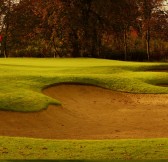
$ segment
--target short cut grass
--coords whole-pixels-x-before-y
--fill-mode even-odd
[[[47,96],[42,93],[42,89],[48,86],[53,84],[65,82],[82,83],[100,86],[111,89],[115,91],[118,91],[134,93],[161,93],[165,94],[168,93],[168,87],[160,86],[161,85],[168,85],[168,63],[149,63],[127,62],[110,60],[98,59],[86,59],[82,58],[72,59],[52,59],[22,58],[0,58],[0,84],[1,82],[0,91],[0,110],[21,111],[26,112],[39,111],[46,108],[50,104],[54,104],[58,105],[61,104],[60,102]]]
[[[48,104],[61,104],[60,102],[44,95],[41,90],[52,84],[65,82],[82,83],[96,85],[118,91],[134,93],[161,93],[165,94],[168,93],[168,87],[160,86],[161,85],[168,85],[168,74],[166,69],[168,69],[168,63],[138,63],[96,59],[42,59],[10,58],[6,59],[0,58],[0,110],[23,111],[25,112],[36,111],[47,108]],[[40,139],[24,138],[0,137],[0,158],[5,162],[9,159],[23,159],[22,161],[30,159],[34,159],[81,160],[102,160],[106,161],[109,159],[116,159],[128,160],[132,159],[136,161],[146,159],[168,159],[168,139],[147,139],[135,140],[131,139],[127,140],[81,140],[50,140]]]
[[[127,140],[73,140],[50,140],[38,139],[24,138],[0,137],[0,159],[42,159],[73,160],[109,160],[116,159],[127,160],[160,159],[168,159],[168,139],[143,139],[135,140],[131,139]]]

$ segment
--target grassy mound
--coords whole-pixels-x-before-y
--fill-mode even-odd
[[[168,87],[159,85],[168,85],[168,74],[164,69],[168,69],[168,63],[144,63],[126,62],[109,60],[95,59],[50,59],[18,58],[10,58],[6,59],[2,58],[0,60],[0,72],[1,70],[0,81],[1,84],[0,89],[0,109],[2,110],[21,111],[25,112],[38,111],[47,108],[47,104],[60,104],[60,102],[49,97],[48,97],[41,93],[41,90],[49,85],[57,83],[66,82],[72,82],[85,83],[99,86],[108,88],[117,91],[136,93],[168,93]],[[165,71],[156,72],[152,71],[152,69],[156,70],[157,69]]]
[[[25,112],[36,111],[47,108],[47,104],[61,104],[60,102],[41,93],[42,89],[52,84],[65,82],[84,83],[105,87],[113,90],[134,93],[159,93],[168,94],[168,87],[164,86],[168,84],[168,74],[166,69],[168,69],[168,63],[137,63],[108,60],[96,59],[37,59],[15,58],[6,59],[0,58],[0,73],[1,71],[0,80],[1,85],[0,88],[0,109],[4,110],[21,111]],[[164,159],[168,158],[168,139],[155,139],[133,140],[103,140],[99,141],[93,140],[88,141],[84,140],[83,141],[77,140],[48,140],[24,138],[0,137],[0,159],[27,159],[71,159],[75,160],[84,159],[95,159],[99,160],[116,159]]]

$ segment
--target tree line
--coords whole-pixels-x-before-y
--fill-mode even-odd
[[[167,4],[165,0],[93,0],[13,0],[0,0],[0,31],[3,38],[1,44],[1,57],[86,57],[103,58],[127,60],[159,60],[168,59],[168,10],[163,6]]]

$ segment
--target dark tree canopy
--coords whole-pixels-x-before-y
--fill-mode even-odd
[[[164,0],[105,0],[107,1],[101,0],[21,0],[16,2],[15,0],[0,0],[0,31],[3,38],[0,57],[82,57],[89,57],[106,58],[128,60],[141,60],[164,59],[168,59],[168,10],[163,9]]]

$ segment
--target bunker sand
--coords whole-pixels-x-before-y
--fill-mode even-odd
[[[168,95],[152,94],[133,94],[117,92],[98,87],[86,85],[79,85],[63,84],[48,88],[42,91],[44,94],[57,99],[63,103],[62,106],[49,105],[47,110],[44,110],[40,112],[29,113],[11,112],[0,111],[0,136],[14,136],[38,138],[57,139],[114,139],[137,138],[157,138],[168,137]]]

